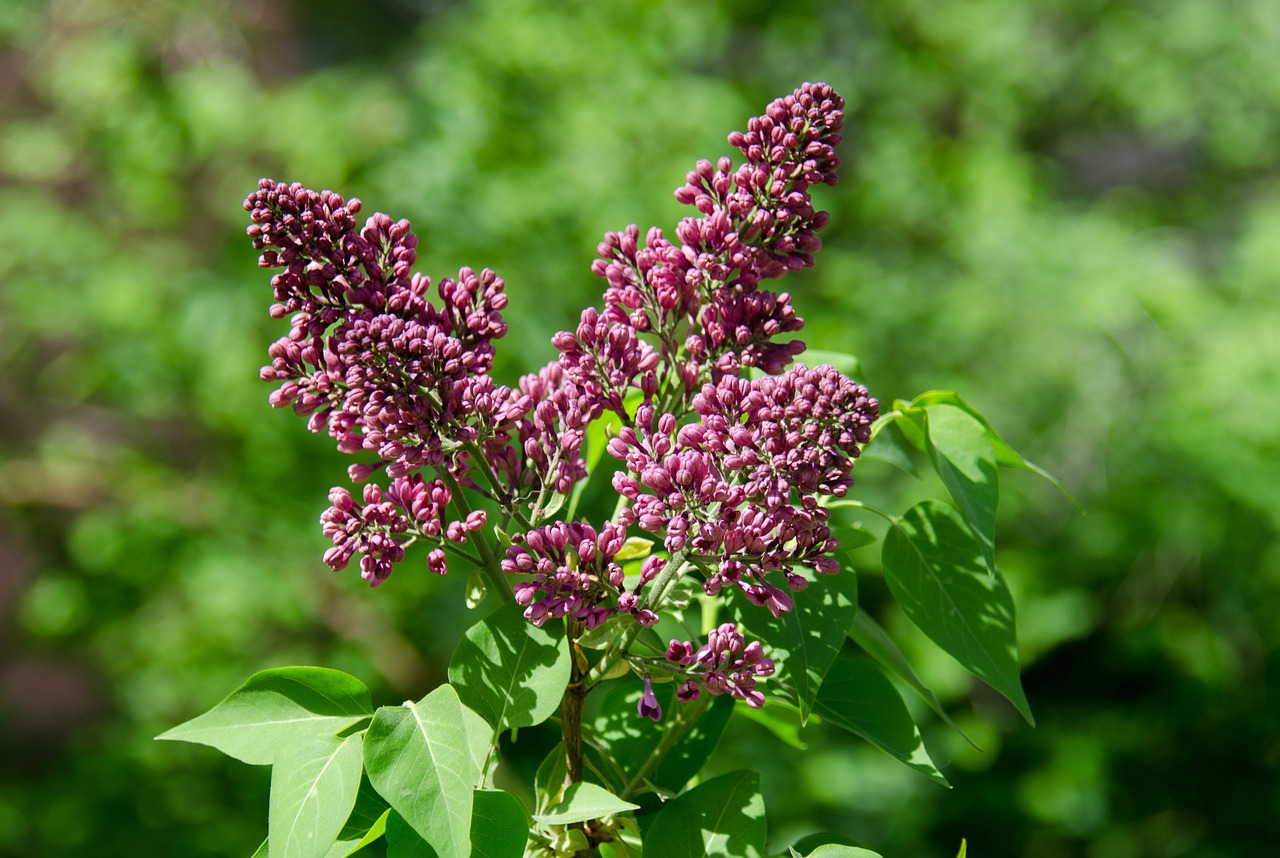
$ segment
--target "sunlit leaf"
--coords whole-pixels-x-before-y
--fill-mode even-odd
[[[315,735],[335,734],[370,716],[373,710],[368,689],[357,679],[339,671],[316,667],[285,667],[265,670],[254,675],[211,710],[160,735],[157,739],[184,741],[208,745],[248,764],[267,765],[273,762],[279,749],[291,743],[304,741]]]
[[[766,836],[765,808],[759,789],[759,775],[753,772],[733,772],[708,781],[666,804],[645,834],[645,853],[666,858],[702,858],[707,855],[722,858],[759,858],[763,855]]]
[[[493,613],[470,628],[457,646],[449,667],[450,682],[465,705],[480,714],[496,731],[539,724],[556,710],[570,675],[570,660],[568,644],[561,623],[549,623],[540,628],[524,619],[520,605],[508,601]]]
[[[537,821],[546,825],[568,825],[573,823],[617,815],[637,809],[638,805],[625,801],[598,785],[586,782],[577,782],[567,788],[561,800],[546,811],[533,817]]]
[[[379,709],[365,736],[364,761],[369,780],[388,803],[443,858],[468,858],[473,792],[484,766],[477,758],[465,715],[466,710],[452,687],[444,684],[416,703]]]
[[[361,734],[353,733],[343,738],[321,733],[304,742],[284,746],[273,763],[270,795],[269,858],[321,858],[328,853],[354,807],[361,780],[362,760]]]

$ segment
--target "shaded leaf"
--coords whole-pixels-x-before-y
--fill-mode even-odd
[[[521,858],[527,845],[530,821],[524,806],[516,796],[502,790],[478,790],[474,793],[471,832],[472,858]]]
[[[273,764],[270,795],[269,858],[321,858],[329,852],[354,807],[361,782],[362,760],[361,734],[353,733],[343,738],[321,733],[306,741],[282,747]]]
[[[598,785],[586,782],[579,782],[571,785],[565,790],[562,800],[546,811],[533,817],[536,821],[546,825],[565,825],[610,816],[614,816],[637,809],[638,805],[625,801]]]
[[[644,839],[645,853],[665,858],[701,858],[705,856],[721,856],[725,858],[760,858],[764,852],[766,825],[764,803],[759,791],[759,775],[753,772],[733,772],[708,781],[667,803],[649,828]]]
[[[387,858],[440,858],[438,854],[401,815],[392,810],[387,819],[385,835],[387,842]]]
[[[1034,722],[1020,682],[1013,599],[1001,575],[988,569],[981,551],[966,524],[954,509],[938,501],[924,501],[910,509],[898,524],[891,527],[885,541],[882,556],[885,576],[893,595],[911,621],[959,663],[1005,696],[1030,723]]]
[[[891,671],[904,681],[953,729],[972,745],[978,747],[948,714],[934,693],[919,679],[906,657],[884,630],[869,614],[860,610],[856,615],[848,636],[883,667]]]
[[[483,769],[465,715],[466,710],[452,687],[444,684],[416,703],[378,709],[365,737],[364,760],[370,781],[387,802],[443,858],[467,858],[470,852],[469,838],[472,809],[472,791]]]
[[[684,704],[676,700],[673,685],[669,683],[656,686],[654,692],[664,712],[664,721],[658,722],[638,716],[637,705],[643,689],[632,683],[612,688],[601,705],[591,731],[605,747],[628,779],[636,775],[667,732],[680,707],[702,703]],[[726,695],[713,698],[696,722],[668,753],[655,772],[646,779],[660,789],[678,792],[699,772],[718,745],[734,709],[733,700]]]
[[[534,783],[535,803],[535,814],[543,812],[559,802],[565,783],[567,772],[567,764],[565,746],[562,740],[555,746],[540,765],[535,774]]]
[[[316,667],[284,667],[265,670],[255,674],[211,710],[160,735],[156,739],[184,741],[209,745],[242,762],[257,765],[271,765],[281,747],[318,735],[335,734],[370,716],[373,710],[368,689],[357,679],[339,671]]]
[[[355,804],[334,845],[327,854],[325,858],[343,858],[356,852],[383,836],[389,810],[389,806],[372,785],[366,776],[362,776]]]
[[[521,607],[514,602],[507,602],[487,617],[471,627],[457,646],[449,667],[449,679],[463,703],[481,715],[496,730],[535,725],[542,722],[557,709],[570,675],[570,655],[562,624],[549,623],[541,629],[524,619]]]
[[[855,733],[911,768],[945,785],[949,785],[930,758],[914,721],[893,684],[873,664],[842,657],[833,666],[818,698],[815,711],[831,724]]]

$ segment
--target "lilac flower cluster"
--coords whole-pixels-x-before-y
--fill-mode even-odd
[[[834,152],[843,123],[843,99],[825,84],[805,84],[749,121],[747,132],[733,132],[728,139],[747,159],[736,171],[730,158],[699,162],[675,197],[700,213],[683,219],[677,227],[675,244],[656,228],[649,230],[641,247],[636,226],[604,235],[592,271],[607,281],[604,312],[585,311],[576,332],[560,332],[553,341],[562,354],[561,361],[574,380],[626,419],[622,403],[628,388],[641,390],[648,402],[661,385],[673,386],[672,394],[692,395],[701,382],[740,374],[745,367],[756,367],[771,375],[779,374],[805,347],[799,339],[779,343],[777,338],[803,328],[787,294],[758,289],[758,283],[810,265],[821,243],[815,234],[828,222],[828,214],[813,209],[808,189],[813,184],[836,184],[839,161]],[[655,349],[640,336],[646,334],[657,340]],[[652,374],[661,367],[664,378]]]
[[[672,640],[665,655],[667,661],[681,667],[684,680],[677,689],[677,699],[687,702],[696,699],[702,689],[713,695],[728,694],[754,708],[760,708],[764,702],[764,695],[756,689],[757,679],[771,676],[776,669],[773,660],[765,657],[762,645],[757,640],[748,644],[734,623],[725,623],[708,633],[706,644],[695,650],[689,642]]]
[[[361,577],[375,587],[390,575],[392,565],[404,557],[404,545],[394,537],[413,530],[422,535],[461,544],[467,543],[467,534],[483,527],[487,521],[487,512],[478,509],[459,521],[446,521],[445,510],[451,499],[451,492],[441,480],[426,482],[420,474],[396,478],[385,492],[374,484],[365,485],[362,504],[357,504],[347,489],[339,487],[332,488],[329,497],[331,506],[321,517],[323,533],[335,543],[325,554],[324,560],[334,571],[345,568],[354,554],[360,553]],[[439,574],[447,572],[445,552],[437,546],[428,554],[428,568]]]
[[[810,370],[801,366],[781,375],[750,380],[729,377],[705,386],[692,402],[700,421],[679,427],[673,414],[656,417],[649,406],[639,408],[635,427],[624,427],[607,449],[627,467],[613,476],[614,489],[634,503],[619,514],[618,522],[663,535],[665,548],[713,563],[703,587],[709,595],[717,594],[726,583],[739,588],[749,601],[767,607],[776,617],[794,606],[788,593],[765,579],[766,573],[780,571],[791,591],[805,588],[808,580],[794,571],[800,565],[828,575],[839,567],[830,555],[838,545],[827,524],[829,512],[818,503],[822,495],[842,496],[853,483],[852,466],[878,415],[878,402],[862,387],[827,365]]]
[[[595,628],[619,611],[631,614],[643,625],[652,626],[659,619],[654,612],[640,607],[640,592],[666,566],[666,560],[655,555],[647,558],[641,568],[640,581],[631,592],[624,588],[624,570],[614,559],[625,543],[625,528],[607,522],[599,533],[587,523],[557,523],[535,529],[518,537],[521,543],[510,547],[501,567],[508,574],[528,574],[534,577],[514,586],[516,602],[526,607],[525,617],[539,627],[549,618],[571,617],[589,630]]]
[[[602,309],[584,309],[576,328],[553,337],[558,358],[511,389],[491,380],[495,341],[506,335],[504,282],[490,270],[463,269],[431,290],[431,279],[413,271],[419,242],[407,222],[376,213],[357,226],[360,201],[263,179],[245,202],[261,267],[274,269],[272,317],[290,319],[290,332],[272,345],[261,377],[279,384],[270,402],[307,418],[311,432],[327,431],[342,452],[370,458],[347,469],[356,484],[384,471],[388,486],[366,485],[358,501],[347,488],[333,488],[321,527],[333,543],[324,561],[338,571],[358,555],[362,578],[379,585],[415,540],[428,543],[427,568],[446,572],[446,548],[515,578],[513,596],[533,624],[566,618],[580,629],[596,629],[613,617],[630,616],[640,628],[655,625],[671,588],[692,572],[710,597],[729,587],[777,616],[794,608],[791,593],[809,585],[803,569],[826,575],[838,570],[824,496],[843,496],[853,484],[852,467],[878,415],[878,402],[832,367],[791,365],[806,346],[791,336],[803,328],[787,293],[764,290],[760,283],[812,265],[828,215],[812,207],[811,187],[835,184],[844,102],[828,85],[806,83],[727,138],[746,160],[699,161],[674,196],[697,212],[679,221],[671,240],[655,227],[642,236],[635,225],[605,235],[591,270],[606,282]],[[727,693],[757,708],[764,701],[756,682],[775,670],[759,642],[748,642],[732,622],[713,630],[703,646],[673,640],[665,658],[681,677],[677,699]],[[588,474],[583,448],[588,426],[609,410],[623,425],[606,449],[625,466],[611,477],[620,500],[615,519],[601,526],[549,520],[547,493],[569,494]],[[520,527],[500,562],[482,533],[490,515],[459,496],[464,490],[483,494]],[[632,525],[660,537],[670,557],[649,556],[628,580],[619,557]],[[639,712],[656,720],[662,714],[647,677]],[[476,554],[461,550],[475,533]]]
[[[247,228],[263,267],[283,269],[272,277],[275,319],[291,315],[291,332],[270,347],[271,364],[261,370],[262,379],[281,382],[270,403],[308,418],[311,432],[327,430],[343,453],[373,453],[378,461],[353,465],[348,474],[358,483],[385,468],[393,487],[357,509],[346,489],[335,489],[321,525],[336,542],[325,558],[335,570],[345,567],[353,553],[361,554],[364,577],[376,586],[404,552],[400,541],[422,536],[439,540],[450,536],[423,523],[443,519],[443,507],[422,520],[403,479],[428,466],[464,478],[470,464],[460,450],[467,442],[483,442],[504,431],[514,431],[535,405],[532,397],[495,384],[488,375],[494,352],[492,342],[506,334],[504,282],[491,271],[463,268],[456,279],[445,278],[437,285],[438,307],[429,300],[430,279],[413,271],[418,241],[407,222],[376,213],[357,229],[361,201],[264,179],[244,203],[253,223]],[[444,553],[437,548],[428,558],[432,569],[444,571]]]

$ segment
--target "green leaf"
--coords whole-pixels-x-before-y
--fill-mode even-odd
[[[537,769],[534,780],[535,812],[540,814],[559,802],[565,785],[567,769],[566,751],[564,743],[560,742],[551,751]]]
[[[524,806],[516,796],[502,790],[477,790],[474,794],[473,812],[471,830],[472,858],[521,858],[527,845],[530,821]]]
[[[945,785],[949,785],[930,758],[914,721],[893,684],[872,664],[842,656],[833,666],[818,698],[815,711],[829,722],[862,737],[909,767]]]
[[[439,858],[439,854],[414,829],[404,818],[393,810],[389,815],[386,824],[387,858]]]
[[[443,858],[466,858],[470,853],[469,837],[472,812],[472,792],[483,770],[483,755],[478,760],[476,742],[465,715],[467,711],[450,685],[441,686],[416,703],[406,703],[400,707],[379,708],[365,736],[364,760],[370,781],[387,802]]]
[[[570,653],[562,624],[549,623],[540,629],[523,618],[521,606],[508,601],[491,615],[471,627],[457,646],[448,670],[450,682],[464,704],[478,713],[497,731],[539,724],[556,711],[570,676]]]
[[[666,804],[648,830],[644,841],[645,853],[665,858],[701,858],[706,855],[724,858],[760,858],[764,852],[766,825],[764,803],[759,791],[759,774],[752,772],[734,772],[708,781]]]
[[[251,858],[268,858],[269,840],[264,840],[257,850],[252,854]]]
[[[863,370],[859,360],[856,356],[839,352],[814,349],[806,349],[798,360],[806,366],[812,368],[825,364],[831,366],[838,371],[856,380],[863,378]]]
[[[801,723],[799,710],[792,705],[767,697],[764,706],[758,709],[747,706],[735,707],[734,712],[737,716],[756,722],[772,733],[783,742],[801,751],[807,750],[807,744],[801,738],[800,733]]]
[[[270,795],[269,858],[323,858],[335,842],[354,806],[361,781],[362,759],[360,733],[353,733],[343,738],[321,733],[301,743],[292,743],[281,748],[273,764]]]
[[[1076,499],[1056,477],[1028,460],[1012,448],[991,426],[984,416],[954,391],[929,391],[916,397],[912,405],[918,408],[927,408],[938,405],[949,405],[963,410],[982,424],[992,445],[997,463],[1002,467],[1028,469],[1045,479],[1061,491],[1079,509],[1084,510]]]
[[[885,462],[916,478],[920,478],[920,474],[907,448],[909,443],[905,437],[898,421],[893,418],[887,418],[883,424],[877,427],[878,431],[873,434],[872,439],[862,450],[859,459]]]
[[[997,468],[992,446],[981,423],[964,411],[950,405],[934,405],[927,409],[929,453],[935,468],[977,539],[989,568],[995,569],[994,556],[995,521],[999,495]]]
[[[964,521],[954,509],[938,501],[923,501],[911,509],[887,534],[882,554],[884,573],[892,593],[910,620],[923,632],[967,669],[1008,698],[1029,723],[1035,724],[1020,682],[1016,639],[1014,605],[1007,586],[1000,574],[987,568],[982,552]]]
[[[906,657],[884,630],[869,614],[859,610],[849,631],[850,638],[862,649],[883,667],[891,671],[904,681],[953,729],[974,747],[979,748],[951,718],[934,693],[918,678]]]
[[[965,839],[962,839],[961,845],[958,853],[956,858],[966,858],[967,852],[967,843]]]
[[[281,747],[319,735],[338,733],[373,714],[369,690],[357,679],[339,671],[316,667],[285,667],[266,670],[255,674],[211,710],[160,735],[156,739],[183,741],[209,745],[238,760],[255,765],[270,765]]]
[[[601,705],[591,731],[607,749],[610,755],[629,780],[640,771],[669,728],[669,720],[677,715],[678,707],[702,704],[684,704],[676,700],[673,685],[669,683],[655,687],[654,692],[664,712],[664,723],[658,723],[638,715],[637,704],[644,690],[633,682],[612,688]],[[667,754],[655,772],[649,775],[648,781],[660,789],[677,793],[699,772],[718,745],[734,709],[733,700],[726,695],[714,698],[698,720]]]
[[[389,806],[377,792],[367,778],[362,776],[354,806],[334,845],[326,855],[326,858],[344,858],[357,852],[384,835],[387,816],[390,812]]]
[[[776,695],[798,706],[801,712],[802,724],[806,721],[827,671],[837,656],[856,612],[857,600],[857,580],[852,568],[843,568],[834,575],[815,576],[804,590],[791,593],[795,608],[775,619],[767,609],[751,604],[735,589],[730,604],[734,617],[765,645],[766,654],[778,664],[777,676],[794,689],[794,693],[780,685],[776,687]]]
[[[642,537],[628,537],[621,548],[614,557],[615,561],[620,563],[625,561],[641,559],[648,557],[652,550],[653,540]]]
[[[821,847],[827,846],[860,847],[859,842],[845,835],[833,833],[813,833],[805,836],[796,841],[791,847],[794,852],[803,856]]]
[[[613,816],[637,809],[638,805],[625,801],[599,786],[586,782],[577,782],[566,788],[562,800],[544,813],[533,816],[534,820],[545,825],[568,825],[573,823]]]
[[[820,846],[804,858],[883,858],[879,853],[858,847],[834,844]]]

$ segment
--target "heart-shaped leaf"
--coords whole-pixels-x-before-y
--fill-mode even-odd
[[[357,679],[339,671],[316,667],[285,667],[265,670],[255,674],[211,710],[160,735],[157,739],[184,741],[209,745],[243,762],[256,765],[270,765],[281,748],[292,743],[303,742],[316,735],[335,734],[370,716],[373,710],[368,689]]]

